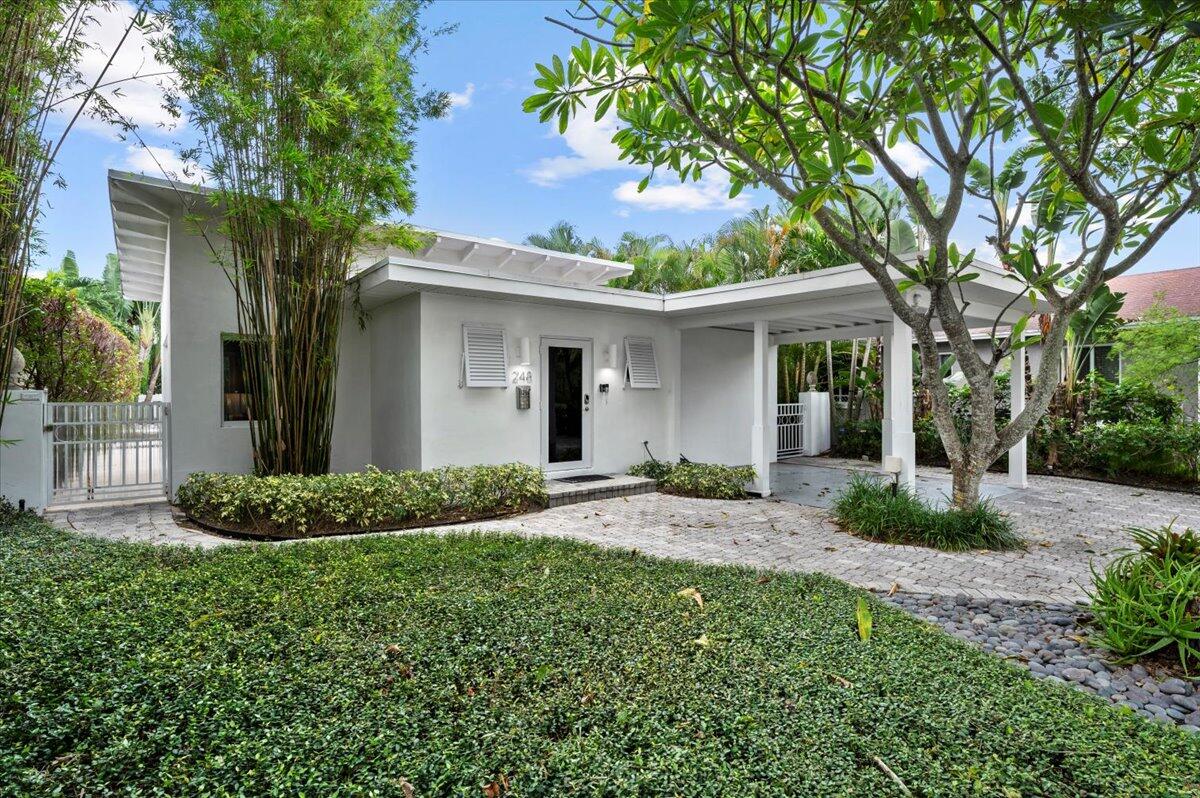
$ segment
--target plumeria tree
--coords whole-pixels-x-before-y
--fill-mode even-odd
[[[187,114],[202,139],[199,148],[183,153],[185,161],[199,161],[210,177],[209,211],[193,215],[234,288],[239,331],[245,338],[251,436],[256,470],[264,474],[325,473],[329,468],[340,333],[346,298],[346,282],[355,248],[370,237],[412,249],[420,243],[405,225],[379,225],[388,215],[412,211],[412,137],[417,118],[441,113],[447,104],[444,93],[421,93],[414,85],[412,55],[424,43],[418,16],[424,4],[415,0],[170,0],[161,11],[169,34],[159,40],[159,58],[178,72],[181,95],[172,107]],[[203,227],[214,216],[218,230]]]
[[[934,419],[952,466],[954,504],[967,509],[977,503],[983,471],[1033,428],[1059,382],[1059,357],[1071,317],[1106,280],[1130,269],[1200,201],[1200,76],[1195,2],[905,0],[901,2],[827,2],[820,0],[676,0],[585,2],[556,23],[582,37],[569,56],[538,64],[537,92],[524,105],[565,130],[585,107],[599,118],[614,112],[622,125],[614,138],[625,160],[647,167],[643,188],[658,171],[692,180],[715,168],[728,173],[734,196],[748,185],[767,187],[786,203],[794,220],[811,219],[873,277],[896,314],[915,331],[924,386],[933,397]],[[969,203],[983,203],[989,244],[1022,293],[1051,307],[1044,324],[994,325],[991,346],[981,354],[974,346],[959,285],[973,278],[975,251],[962,252],[951,239]],[[1026,409],[1010,420],[995,418],[993,375],[1036,328],[1045,350]],[[928,247],[914,263],[901,260],[892,236],[872,234],[870,204],[890,219],[877,179],[899,190]],[[938,380],[936,330],[942,330],[971,389],[972,423],[962,436],[955,427],[947,387]],[[930,171],[919,175],[896,155],[899,146],[924,154]],[[932,294],[928,309],[914,309],[904,294],[920,284]],[[942,197],[932,198],[928,185],[935,180]]]

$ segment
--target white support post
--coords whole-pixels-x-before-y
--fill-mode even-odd
[[[915,463],[915,436],[913,432],[913,415],[912,396],[913,380],[912,357],[912,330],[894,313],[890,333],[884,336],[884,387],[883,456],[895,455],[901,458],[900,483],[914,489],[916,484]]]
[[[1015,418],[1025,408],[1025,389],[1026,347],[1021,347],[1011,354],[1010,385],[1010,397],[1011,417]],[[1024,436],[1008,451],[1008,482],[1011,487],[1026,488],[1028,484],[1027,477],[1027,442]]]
[[[767,417],[768,463],[774,463],[778,458],[778,366],[779,346],[773,343],[769,345],[768,364]]]
[[[767,437],[770,429],[768,418],[770,396],[769,388],[770,348],[768,321],[754,321],[753,366],[753,422],[751,446],[752,465],[757,473],[756,488],[760,495],[765,497],[770,495],[770,445]]]
[[[676,329],[669,335],[674,352],[666,361],[667,365],[665,371],[670,377],[668,447],[668,458],[670,462],[678,462],[682,447],[682,395],[683,391],[682,368],[682,342],[683,330]]]

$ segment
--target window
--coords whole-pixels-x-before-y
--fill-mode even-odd
[[[489,387],[506,388],[508,384],[508,362],[505,332],[503,328],[474,325],[463,325],[463,367],[461,387],[465,386],[470,388]]]
[[[624,339],[626,360],[625,379],[630,388],[649,388],[656,389],[660,387],[660,381],[653,338],[627,337]]]
[[[248,390],[246,372],[249,343],[245,338],[230,334],[224,334],[221,339],[222,353],[222,423],[233,422],[245,422],[249,421]]]

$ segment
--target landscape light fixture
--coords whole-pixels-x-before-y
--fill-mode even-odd
[[[883,470],[892,476],[893,480],[892,487],[892,492],[894,497],[898,495],[898,486],[903,464],[903,459],[898,456],[891,455],[883,457]]]

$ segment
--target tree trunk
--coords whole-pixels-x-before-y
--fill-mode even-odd
[[[161,366],[161,356],[155,359],[150,374],[145,395],[144,402],[149,403],[153,402],[154,389],[158,379]]]
[[[952,503],[954,508],[964,510],[973,510],[979,503],[979,493],[982,479],[985,468],[972,468],[968,464],[951,463],[952,477]]]

